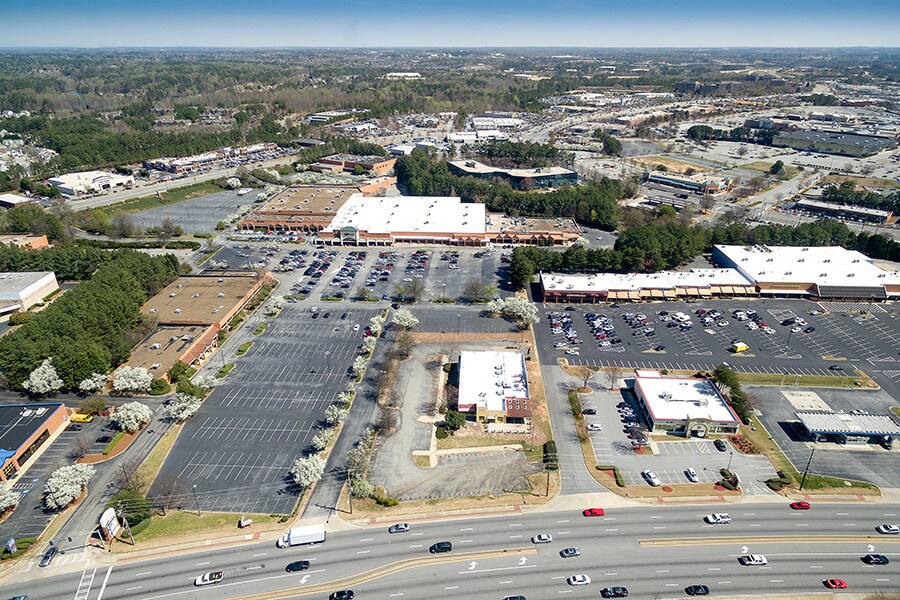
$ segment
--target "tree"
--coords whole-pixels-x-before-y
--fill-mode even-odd
[[[742,158],[748,154],[749,150],[746,146],[742,145],[738,147],[737,151],[737,155]]]
[[[13,490],[4,486],[5,487],[0,487],[0,514],[2,514],[13,508],[18,504],[21,497],[18,491]]]
[[[425,285],[422,279],[413,278],[413,281],[408,283],[406,290],[406,297],[416,303],[421,297],[425,289]]]
[[[137,492],[146,487],[148,483],[147,478],[139,469],[141,462],[139,459],[131,459],[123,463],[120,463],[114,471],[112,485],[115,489],[137,493],[143,500],[143,496]],[[147,507],[149,513],[149,501]],[[129,520],[133,519],[129,516]]]
[[[81,434],[74,439],[70,449],[69,455],[73,460],[77,460],[85,456],[90,448],[92,447],[92,439],[86,434]]]
[[[139,402],[129,402],[118,408],[112,416],[112,420],[124,431],[130,433],[136,431],[145,423],[149,422],[152,417],[152,410],[146,405]]]
[[[780,174],[785,168],[783,161],[779,160],[773,163],[769,170],[770,174],[776,175]]]
[[[659,218],[673,217],[677,215],[677,210],[672,206],[664,204],[658,206],[656,210],[656,216]]]
[[[361,345],[361,350],[364,355],[370,355],[374,350],[377,343],[377,338],[371,336],[364,339]]]
[[[317,452],[324,450],[330,441],[336,436],[336,429],[325,429],[312,438],[311,443],[312,448]]]
[[[113,390],[120,393],[125,393],[148,392],[151,386],[153,378],[146,368],[125,366],[120,369],[116,374],[113,381]]]
[[[466,416],[456,410],[448,410],[444,417],[444,422],[446,426],[451,432],[455,432],[465,425],[466,421]]]
[[[303,458],[297,459],[293,464],[290,470],[290,474],[294,483],[304,490],[321,479],[324,473],[326,461],[317,454]]]
[[[462,297],[472,302],[476,302],[488,300],[496,296],[497,292],[496,286],[486,283],[479,279],[475,278],[470,280],[463,289]]]
[[[395,343],[395,348],[398,355],[402,358],[408,357],[415,344],[411,333],[407,330],[403,330],[396,336]]]
[[[82,492],[87,486],[95,471],[94,466],[83,464],[76,464],[58,468],[50,475],[44,490],[44,505],[51,510],[62,510],[71,504]]]
[[[364,373],[366,369],[367,365],[367,359],[362,356],[358,356],[354,361],[352,367],[352,372],[356,378],[360,378]]]
[[[104,398],[96,397],[89,397],[81,401],[78,412],[90,415],[96,415],[107,406],[107,402]]]
[[[163,242],[167,241],[173,237],[179,236],[183,234],[183,229],[174,222],[171,218],[167,217],[162,220],[157,236]]]
[[[120,238],[134,237],[136,230],[136,228],[130,216],[124,213],[116,213],[110,220],[108,233],[111,237]]]
[[[605,370],[606,380],[608,384],[609,389],[616,389],[623,375],[623,369],[614,366],[612,367],[607,367]]]
[[[381,335],[385,321],[385,317],[380,314],[374,316],[370,319],[369,326],[373,337],[377,337]]]
[[[414,316],[412,312],[406,309],[399,309],[394,314],[391,322],[393,324],[406,329],[410,329],[416,327],[419,323],[419,319]]]
[[[578,366],[573,369],[575,373],[582,381],[582,388],[588,388],[590,381],[593,377],[594,373],[594,370],[587,366]]]
[[[107,373],[93,373],[91,376],[81,381],[78,386],[80,391],[84,393],[98,392],[105,387],[109,376]]]
[[[33,395],[40,396],[51,394],[56,392],[64,386],[52,363],[52,358],[47,358],[36,368],[29,375],[21,384],[23,388]]]
[[[524,298],[514,297],[510,297],[505,299],[489,302],[486,306],[487,311],[494,314],[499,314],[514,320],[524,329],[539,321],[537,309],[534,304]]]
[[[327,424],[333,427],[345,420],[349,412],[349,410],[343,406],[338,404],[330,404],[325,411],[325,419]]]
[[[226,180],[224,185],[225,189],[232,190],[241,187],[241,180],[236,177],[231,177]]]

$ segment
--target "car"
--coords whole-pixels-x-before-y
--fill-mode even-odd
[[[768,562],[766,557],[763,555],[750,554],[739,557],[740,564],[747,566],[758,566],[767,565]]]
[[[353,590],[342,590],[340,591],[335,591],[329,595],[329,600],[354,600],[354,594]]]
[[[894,535],[900,534],[900,524],[883,524],[876,527],[876,531],[881,534]]]
[[[596,413],[596,408],[592,406],[587,406],[582,409],[583,414],[588,415],[595,415]]]
[[[699,477],[696,471],[692,468],[688,468],[684,472],[688,480],[694,483],[699,482]]]
[[[809,502],[803,501],[798,501],[790,504],[790,508],[796,510],[809,510],[811,506]]]
[[[18,595],[10,598],[9,600],[28,600],[28,596],[26,595]]]
[[[827,579],[823,581],[824,586],[829,589],[848,589],[849,586],[845,580],[831,578],[833,579]]]
[[[547,533],[543,533],[535,535],[531,539],[532,543],[537,544],[551,543],[553,539],[551,534]]]
[[[525,596],[519,595],[516,595],[512,596],[507,596],[502,600],[526,600]]]
[[[224,578],[224,572],[220,571],[216,572],[208,572],[196,578],[193,584],[198,587],[202,587],[208,585],[220,583]]]
[[[444,541],[433,544],[429,549],[429,552],[433,554],[440,553],[448,553],[452,551],[452,546],[451,542],[447,541]]]
[[[312,313],[316,313],[319,310],[317,306],[313,306],[310,308],[310,312]]]
[[[705,596],[710,594],[710,589],[705,585],[699,584],[687,586],[685,589],[686,594],[693,596]]]
[[[55,556],[59,551],[56,546],[52,546],[46,550],[41,559],[39,563],[39,567],[46,567],[50,565],[52,561]]]
[[[802,328],[798,326],[794,326],[796,327],[793,327],[789,330],[793,333],[800,333],[802,332]]]
[[[839,365],[830,365],[829,368],[829,370],[838,371],[843,371],[843,367]]]
[[[727,513],[714,513],[705,516],[704,521],[710,524],[728,524],[732,522],[731,516]]]
[[[607,598],[621,598],[628,597],[628,592],[627,588],[619,586],[614,587],[609,587],[602,589],[600,593],[602,597]]]
[[[654,348],[655,351],[660,352],[665,351],[666,347],[663,345],[659,345]]]
[[[660,486],[661,482],[657,475],[653,471],[649,470],[645,470],[641,473],[649,485],[656,487]]]
[[[588,517],[601,517],[605,515],[604,509],[600,508],[589,508],[582,512],[583,516]]]
[[[302,571],[309,569],[310,565],[310,562],[306,560],[301,560],[292,562],[286,565],[285,569],[288,573]]]
[[[723,452],[727,451],[727,447],[726,443],[722,440],[718,439],[714,441],[714,445],[718,451]]]
[[[563,558],[570,558],[577,557],[581,555],[581,551],[576,547],[570,547],[562,549],[559,554]]]
[[[114,439],[113,436],[104,435],[99,437],[95,440],[95,443],[100,444],[109,444]]]
[[[76,431],[74,432],[80,431],[84,428],[83,427],[82,425],[78,423],[71,423],[67,428],[66,426],[66,431]]]
[[[401,523],[392,525],[387,529],[390,534],[409,532],[410,528],[409,524],[405,523]]]
[[[602,425],[599,423],[590,423],[588,424],[587,425],[587,430],[590,431],[602,431]]]
[[[874,565],[884,565],[889,564],[890,561],[887,556],[880,554],[867,554],[860,559],[867,564]]]
[[[567,355],[573,356],[577,356],[579,355],[579,351],[574,349],[568,349],[570,350],[566,350],[565,353]]]
[[[811,326],[806,328],[802,331],[805,333],[811,333],[815,331],[815,327]]]
[[[567,583],[571,586],[580,586],[587,585],[591,583],[590,577],[584,574],[580,574],[578,575],[574,575],[567,578]]]

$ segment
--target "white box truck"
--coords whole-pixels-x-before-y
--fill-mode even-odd
[[[290,528],[276,543],[277,547],[282,548],[293,546],[323,542],[325,541],[326,536],[324,524]]]

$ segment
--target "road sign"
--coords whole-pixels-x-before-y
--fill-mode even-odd
[[[5,545],[6,549],[9,554],[14,554],[18,550],[16,542],[14,538],[9,538]]]

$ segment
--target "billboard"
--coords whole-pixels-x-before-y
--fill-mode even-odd
[[[107,538],[113,538],[117,535],[121,528],[116,512],[113,508],[107,508],[100,517],[99,524]]]

